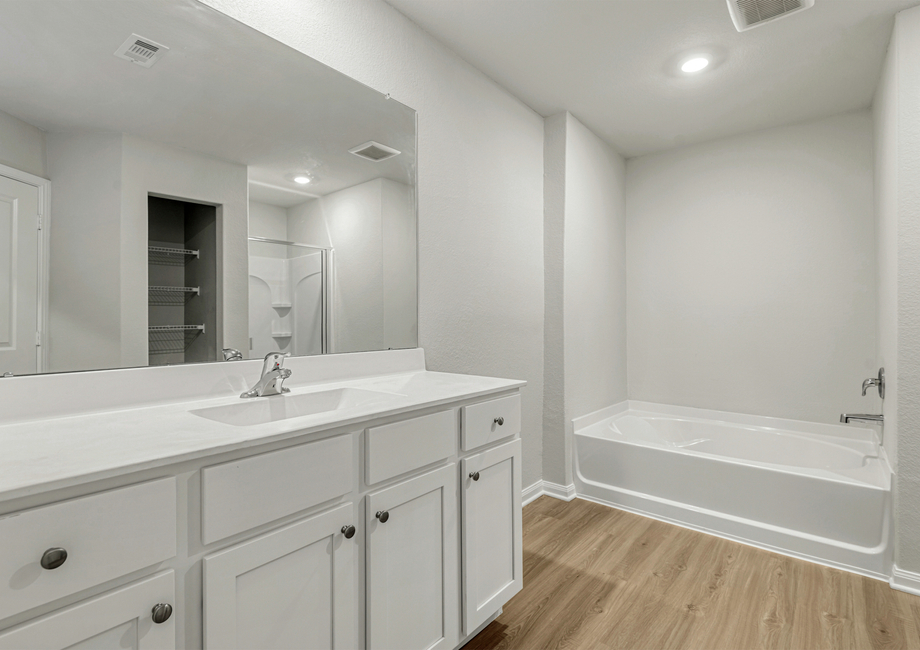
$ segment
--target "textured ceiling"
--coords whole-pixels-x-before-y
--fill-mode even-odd
[[[818,0],[812,9],[739,34],[734,28],[724,0],[387,0],[390,4],[545,117],[567,109],[628,158],[678,146],[863,108],[871,104],[897,10],[920,4],[917,0]],[[695,78],[675,74],[676,65],[687,53],[710,50],[718,64]]]

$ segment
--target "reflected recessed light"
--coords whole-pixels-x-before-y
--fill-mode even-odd
[[[710,61],[707,57],[694,57],[684,62],[681,67],[681,70],[687,73],[695,73],[703,70],[709,65]]]
[[[306,176],[300,175],[301,176],[296,176],[292,179],[297,183],[303,185],[310,183],[310,178]]]

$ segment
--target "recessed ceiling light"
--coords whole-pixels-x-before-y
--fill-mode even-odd
[[[681,66],[681,71],[688,73],[694,73],[699,72],[708,67],[710,60],[705,57],[694,57],[684,62]]]
[[[298,175],[300,176],[296,176],[292,179],[297,183],[303,185],[310,183],[310,178],[306,176],[302,175]]]

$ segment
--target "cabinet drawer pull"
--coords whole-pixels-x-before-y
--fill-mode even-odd
[[[355,526],[352,525],[342,526],[341,531],[346,539],[350,539],[354,537],[356,530]]]
[[[152,610],[152,619],[155,624],[161,624],[166,622],[171,616],[173,609],[170,604],[160,603],[154,606]]]
[[[504,423],[504,418],[502,417],[498,417],[493,420],[494,424],[498,424],[498,426],[502,426]]]
[[[389,515],[388,511],[383,510],[385,511],[378,511],[375,516],[381,523],[385,523],[389,520]]]
[[[471,472],[468,476],[474,481],[478,481],[480,477],[480,474],[477,470],[476,472]]]
[[[68,556],[66,549],[55,547],[46,550],[42,555],[40,563],[42,567],[47,570],[52,570],[57,568],[64,564]]]

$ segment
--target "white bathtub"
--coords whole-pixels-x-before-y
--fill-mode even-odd
[[[575,483],[577,495],[660,519],[783,553],[887,580],[891,570],[890,521],[892,476],[887,459],[874,430],[850,426],[818,424],[628,401],[575,421]]]

